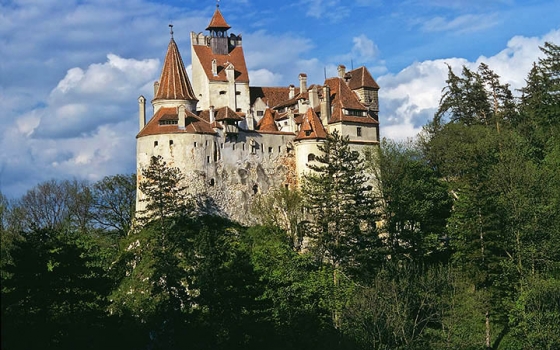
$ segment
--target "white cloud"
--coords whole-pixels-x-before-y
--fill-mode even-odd
[[[277,86],[281,85],[282,78],[283,78],[281,74],[274,73],[266,69],[257,69],[259,70],[249,71],[249,75],[251,78],[251,86]]]
[[[489,14],[471,14],[461,15],[450,19],[439,16],[430,19],[417,21],[421,25],[421,29],[426,32],[434,32],[453,31],[459,33],[475,32],[490,28],[498,24],[500,20],[499,16],[494,13]]]
[[[456,74],[460,74],[463,65],[475,71],[481,62],[488,64],[490,68],[501,77],[501,82],[510,84],[513,92],[524,86],[526,76],[532,65],[541,55],[539,48],[546,41],[560,42],[560,30],[555,30],[540,38],[533,37],[529,38],[520,36],[512,38],[508,43],[506,48],[495,55],[490,57],[481,56],[474,62],[470,62],[464,59],[456,58],[441,59],[416,62],[395,74],[389,74],[382,76],[377,79],[380,86],[380,110],[381,136],[396,139],[403,139],[414,137],[433,116],[438,107],[448,72],[447,63],[451,66]]]

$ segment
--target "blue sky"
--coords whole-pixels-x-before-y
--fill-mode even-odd
[[[52,178],[96,181],[107,175],[135,172],[135,136],[137,132],[137,97],[142,94],[151,100],[153,82],[158,79],[169,38],[168,23],[173,23],[176,40],[186,65],[190,64],[190,32],[204,31],[216,6],[215,0],[150,1],[146,0],[0,0],[0,187],[0,192],[12,198],[17,197],[38,183]],[[233,33],[243,35],[243,44],[252,86],[285,86],[297,83],[297,74],[307,72],[310,83],[322,83],[325,69],[328,76],[336,76],[336,65],[343,64],[349,68],[365,65],[380,84],[380,107],[381,135],[392,139],[405,139],[414,136],[434,113],[447,75],[447,62],[458,71],[463,64],[474,69],[483,61],[515,89],[523,86],[527,72],[540,53],[538,47],[548,40],[560,44],[560,1],[476,0],[411,0],[397,1],[375,0],[287,0],[283,1],[221,0],[220,8]]]

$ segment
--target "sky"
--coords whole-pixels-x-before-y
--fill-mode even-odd
[[[153,97],[153,83],[158,79],[170,37],[168,24],[173,24],[174,36],[190,75],[190,32],[204,32],[216,7],[216,0],[0,0],[0,192],[9,198],[18,198],[38,183],[53,179],[75,179],[95,182],[106,176],[135,172],[136,136],[138,132],[138,97],[143,94],[149,102]],[[414,137],[433,116],[445,85],[449,64],[458,74],[463,65],[475,70],[481,62],[488,64],[513,90],[521,88],[532,64],[542,55],[539,48],[546,40],[560,45],[560,1],[530,0],[252,0],[221,0],[219,4],[221,12],[232,28],[229,33],[241,34],[251,86],[279,86],[298,85],[298,73],[307,73],[309,84],[321,84],[326,76],[336,76],[336,67],[341,63],[349,69],[366,66],[380,86],[380,129],[382,137],[400,140]]]

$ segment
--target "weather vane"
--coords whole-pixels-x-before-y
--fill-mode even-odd
[[[173,38],[173,33],[174,35],[173,28],[173,24],[169,24],[170,30],[171,38]]]

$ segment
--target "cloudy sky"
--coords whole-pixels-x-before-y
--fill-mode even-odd
[[[18,197],[38,183],[52,178],[96,181],[107,175],[135,172],[135,136],[138,131],[137,98],[141,94],[151,101],[153,82],[158,79],[169,38],[169,24],[173,23],[176,40],[186,65],[190,64],[190,32],[204,32],[216,6],[216,0],[0,0],[0,191],[10,198]],[[307,73],[310,83],[322,83],[325,74],[335,76],[338,63],[350,68],[366,65],[380,85],[380,119],[382,136],[395,139],[412,138],[435,112],[447,74],[446,62],[458,71],[463,64],[474,69],[483,61],[514,88],[520,88],[532,64],[541,55],[538,46],[549,40],[560,45],[560,1],[533,0],[221,0],[220,8],[233,33],[243,35],[243,44],[252,86],[285,86],[296,83],[299,72]]]

